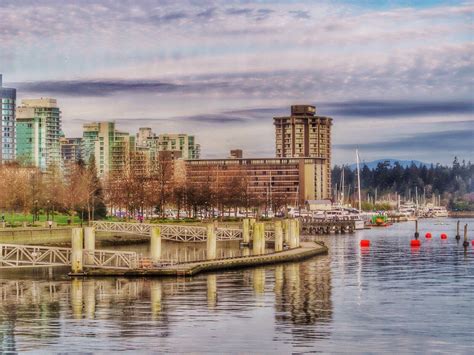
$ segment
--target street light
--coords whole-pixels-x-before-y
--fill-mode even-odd
[[[46,217],[47,221],[49,221],[49,207],[50,201],[48,198],[46,206],[47,219]]]
[[[38,221],[38,200],[35,200],[33,201],[34,205],[33,217],[33,221],[34,223],[37,219]]]

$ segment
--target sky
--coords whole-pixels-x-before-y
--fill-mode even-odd
[[[273,116],[287,115],[292,104],[311,104],[317,106],[317,114],[333,117],[333,164],[354,163],[356,147],[364,161],[385,158],[409,159],[448,164],[456,157],[474,161],[474,1],[382,1],[368,0],[298,1],[294,0],[260,1],[216,0],[205,1],[96,0],[0,0],[0,71],[3,75],[4,85],[17,88],[17,98],[56,97],[62,111],[63,129],[67,136],[80,136],[84,122],[114,120],[119,129],[134,133],[141,127],[151,127],[157,133],[193,133],[201,146],[202,158],[227,157],[229,149],[242,148],[246,157],[275,156]]]

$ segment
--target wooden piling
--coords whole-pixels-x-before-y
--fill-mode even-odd
[[[458,219],[457,223],[457,227],[456,229],[457,233],[456,231],[456,237],[455,235],[456,240],[460,240],[461,236],[460,238],[460,222]]]
[[[463,247],[466,249],[469,245],[467,232],[468,228],[468,226],[469,225],[465,224],[464,229],[464,238]]]

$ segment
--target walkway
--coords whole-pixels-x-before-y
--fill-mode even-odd
[[[328,249],[326,246],[312,242],[301,242],[301,246],[298,248],[275,253],[252,256],[245,256],[241,257],[183,263],[155,268],[148,268],[128,270],[110,269],[92,269],[82,273],[76,274],[70,274],[70,276],[121,276],[125,277],[148,276],[191,276],[201,272],[222,270],[235,268],[249,267],[293,261],[298,261],[318,255],[327,253]]]

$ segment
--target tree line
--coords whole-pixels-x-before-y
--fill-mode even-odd
[[[455,210],[474,210],[474,166],[471,162],[459,161],[457,156],[449,167],[439,164],[423,165],[419,166],[413,163],[409,166],[403,167],[397,161],[393,166],[388,162],[380,162],[375,169],[371,169],[365,164],[361,169],[360,175],[362,198],[373,197],[386,198],[388,194],[394,195],[399,194],[402,200],[414,200],[416,195],[425,197],[427,201],[441,196],[442,203]],[[357,171],[348,167],[336,165],[332,170],[332,179],[333,189],[340,191],[342,183],[342,175],[344,175],[345,195],[351,203],[357,200]]]
[[[33,221],[38,219],[40,213],[47,214],[50,219],[54,219],[54,213],[58,212],[67,214],[71,216],[78,215],[84,220],[105,217],[106,211],[103,196],[102,186],[97,176],[95,163],[87,166],[81,161],[68,167],[66,174],[61,173],[60,167],[52,166],[46,171],[42,171],[36,167],[26,166],[16,163],[11,163],[0,165],[0,181],[2,182],[0,190],[0,212],[20,213],[33,216]]]

